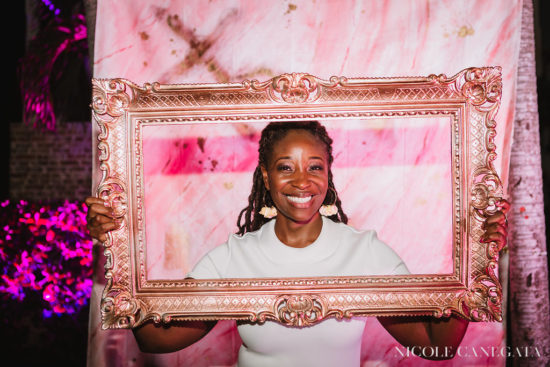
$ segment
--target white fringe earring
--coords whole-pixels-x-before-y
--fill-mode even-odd
[[[267,219],[269,219],[273,218],[277,216],[277,210],[275,206],[267,206],[268,199],[267,201],[267,199],[269,195],[270,195],[268,190],[265,191],[264,199],[264,203],[266,203],[267,204],[263,206],[259,212],[259,213]]]
[[[335,215],[338,213],[338,209],[336,205],[337,198],[337,194],[334,188],[331,187],[330,189],[334,194],[334,200],[332,204],[326,205],[322,205],[319,209],[319,213],[324,216],[328,216],[327,217]]]
[[[271,207],[265,206],[263,206],[260,211],[259,213],[267,219],[270,219],[277,216],[277,211],[276,207],[272,206]]]

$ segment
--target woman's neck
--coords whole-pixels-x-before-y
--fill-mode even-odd
[[[319,236],[322,229],[323,223],[321,215],[318,214],[306,223],[297,223],[282,215],[277,216],[275,224],[275,234],[282,243],[288,246],[296,248],[303,248],[308,246],[314,242]]]

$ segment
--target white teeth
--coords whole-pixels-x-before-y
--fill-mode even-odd
[[[310,201],[312,197],[312,196],[303,197],[287,196],[288,200],[295,203],[306,203]]]

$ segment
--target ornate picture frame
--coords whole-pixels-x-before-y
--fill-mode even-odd
[[[192,84],[164,85],[156,83],[139,86],[125,79],[93,79],[92,120],[99,126],[98,144],[101,178],[96,194],[107,201],[121,221],[120,228],[109,233],[104,245],[106,286],[101,300],[102,328],[131,328],[151,320],[168,324],[173,320],[204,320],[239,319],[257,322],[272,320],[295,326],[310,325],[329,317],[343,318],[359,315],[433,315],[439,318],[454,313],[473,321],[502,321],[502,290],[498,278],[498,245],[480,242],[483,220],[496,210],[496,204],[502,197],[502,186],[492,163],[496,157],[494,139],[496,132],[495,116],[500,103],[502,86],[500,67],[468,68],[451,77],[442,74],[423,77],[361,78],[332,77],[327,81],[305,73],[284,74],[263,82],[255,80],[229,84]],[[397,118],[432,117],[448,117],[451,149],[448,163],[451,173],[452,212],[448,219],[452,234],[452,271],[444,274],[417,274],[394,276],[340,276],[336,277],[231,279],[148,279],[146,257],[147,252],[143,168],[143,130],[145,126],[192,124],[228,124],[245,121]]]

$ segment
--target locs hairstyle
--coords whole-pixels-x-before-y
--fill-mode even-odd
[[[237,234],[241,235],[245,233],[257,230],[264,224],[270,220],[262,216],[259,212],[263,206],[274,206],[269,193],[265,186],[262,175],[261,168],[262,165],[267,166],[267,162],[273,151],[275,144],[281,140],[292,130],[303,130],[309,132],[318,139],[320,143],[324,144],[327,152],[329,166],[328,169],[328,183],[329,189],[323,203],[324,205],[335,203],[338,209],[338,213],[332,216],[328,217],[335,222],[340,222],[347,223],[348,219],[347,215],[343,212],[340,200],[338,196],[334,197],[336,190],[333,181],[333,175],[331,169],[331,165],[333,161],[332,150],[332,141],[325,128],[317,121],[276,121],[268,124],[262,131],[258,149],[259,153],[258,164],[254,172],[252,189],[248,199],[248,206],[243,209],[240,213],[237,222],[238,230]],[[244,223],[240,222],[244,219]]]

